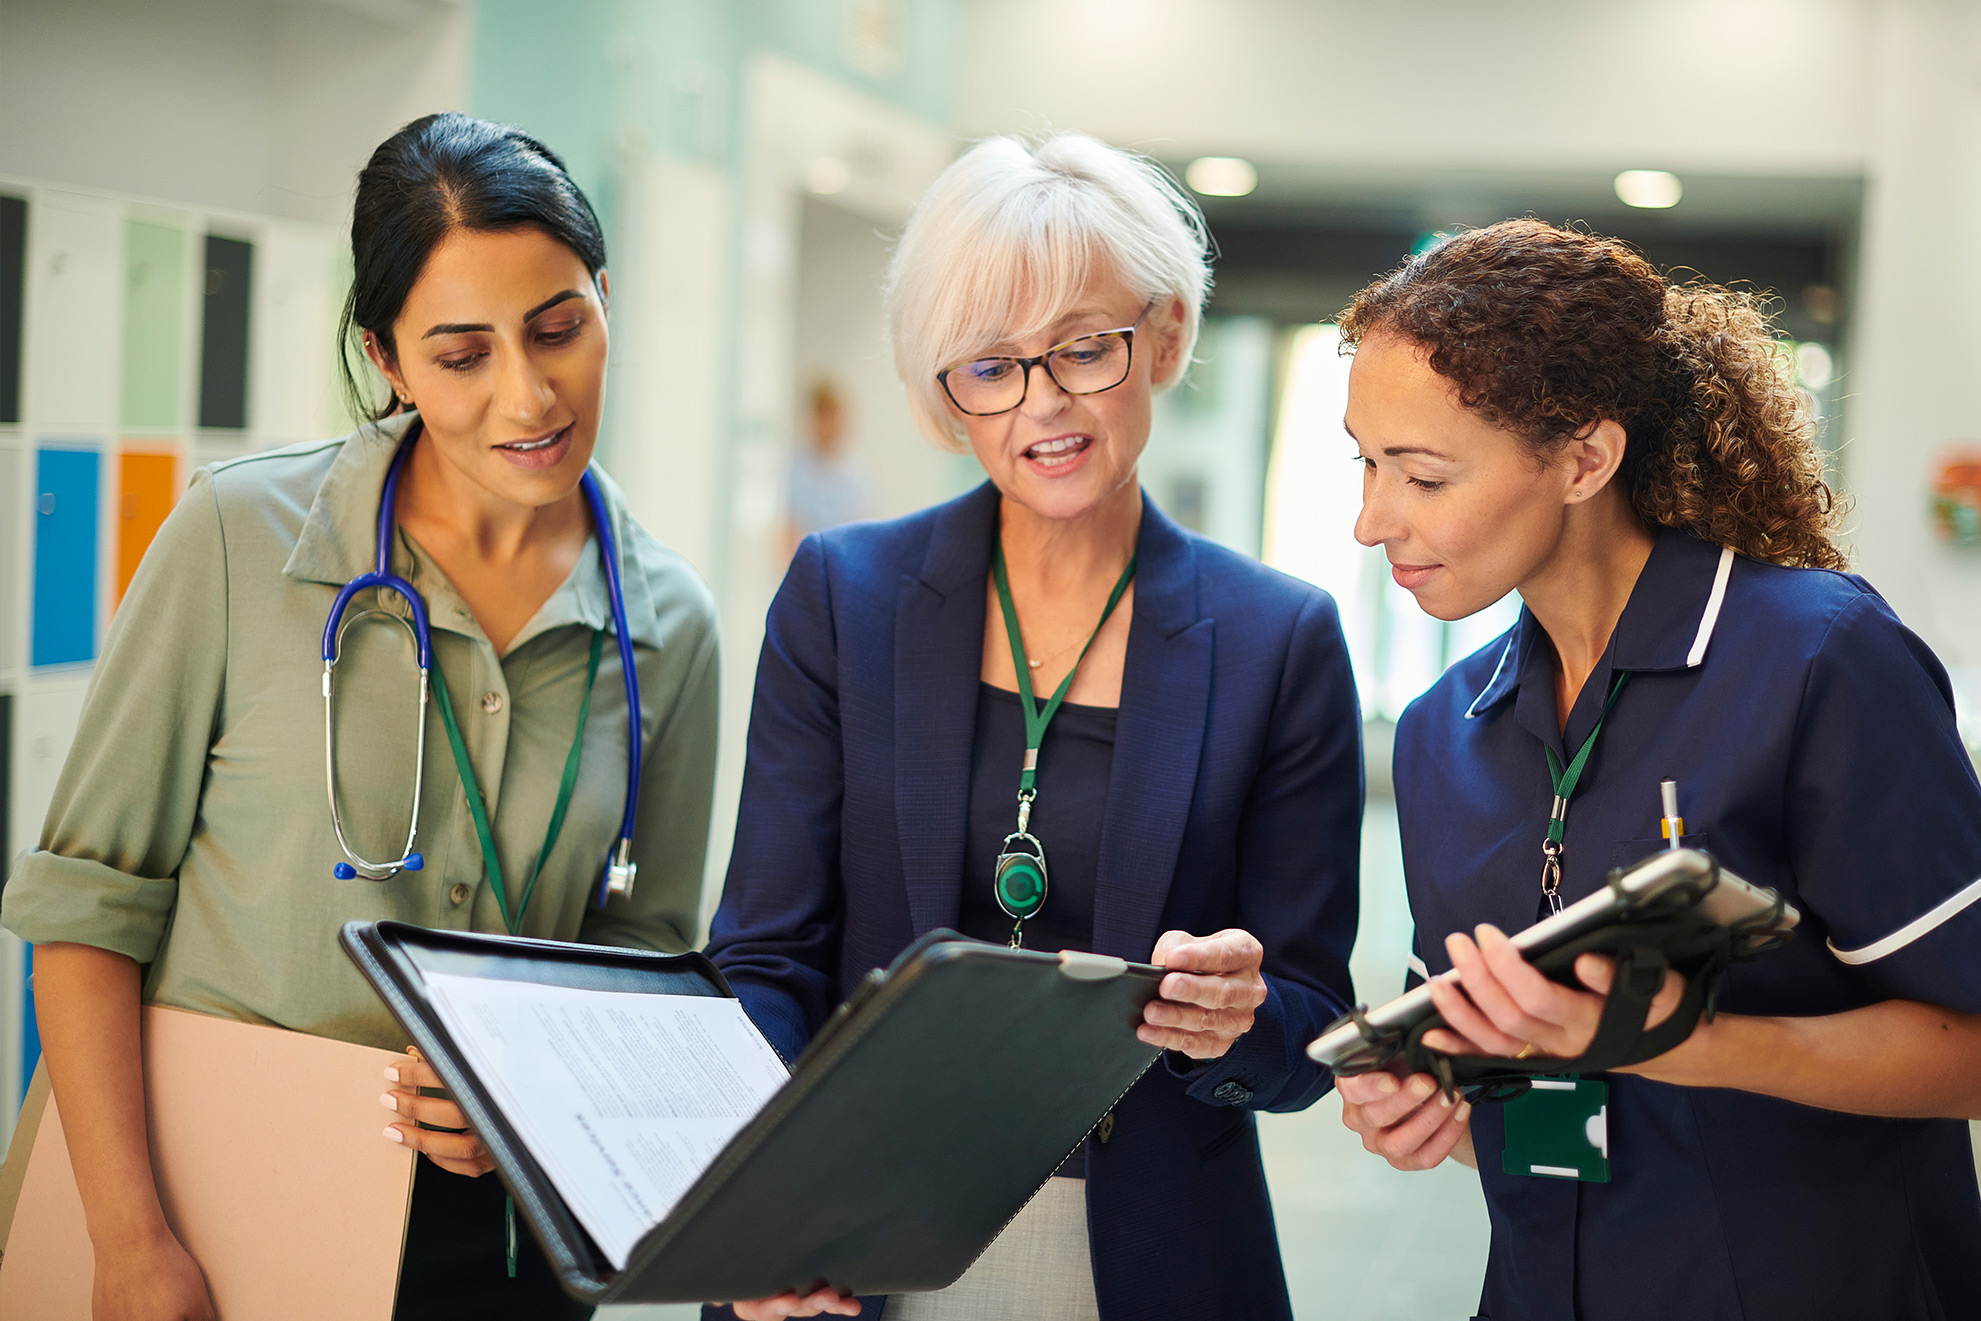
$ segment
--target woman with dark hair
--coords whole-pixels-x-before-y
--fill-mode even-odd
[[[712,600],[692,570],[633,522],[616,487],[590,464],[600,421],[607,348],[605,246],[593,211],[551,150],[514,129],[448,113],[415,121],[379,147],[360,177],[352,228],[354,283],[343,324],[393,391],[353,436],[246,457],[201,472],[159,533],[119,610],[40,841],[5,887],[4,923],[35,946],[40,1032],[95,1250],[98,1321],[211,1317],[203,1275],[163,1220],[148,1157],[139,1039],[139,1003],[163,1004],[397,1050],[405,1037],[336,947],[340,925],[358,918],[678,951],[694,940],[712,786],[717,670]],[[528,1233],[511,1238],[487,1154],[448,1100],[419,1095],[439,1080],[415,1057],[398,1067],[386,1137],[420,1151],[397,1316],[578,1317]],[[398,630],[375,618],[409,614],[409,598],[380,586],[351,602],[337,664],[335,812],[325,809],[321,635],[340,586],[373,569],[380,536],[389,537],[390,569],[426,602],[438,719],[427,733],[428,775],[415,803],[413,659]],[[621,838],[633,738],[622,657],[630,658],[642,702],[634,890],[594,901],[606,860]]]
[[[1418,934],[1411,962],[1449,1026],[1426,1043],[1449,1053],[1573,1062],[1590,1049],[1614,966],[1584,954],[1574,988],[1542,977],[1505,935],[1602,888],[1607,870],[1662,849],[1660,815],[1742,877],[1777,890],[1803,914],[1792,942],[1728,973],[1717,1008],[1668,1054],[1600,1075],[1559,1078],[1502,1106],[1448,1099],[1427,1076],[1341,1078],[1345,1122],[1399,1169],[1426,1169],[1452,1155],[1479,1168],[1494,1231],[1480,1316],[1541,1321],[1575,1318],[1940,1318],[1981,1315],[1981,1204],[1966,1123],[1981,1112],[1981,785],[1957,735],[1946,672],[1867,582],[1847,572],[1810,419],[1756,299],[1711,284],[1675,285],[1620,242],[1518,220],[1451,238],[1358,294],[1342,323],[1355,352],[1346,420],[1366,472],[1358,540],[1385,549],[1395,578],[1433,617],[1458,620],[1517,590],[1525,605],[1513,630],[1446,673],[1398,722],[1394,769],[1407,881]],[[1535,1162],[1536,1145],[1562,1140],[1545,1108],[1565,1090],[1578,1092],[1591,1122],[1566,1136],[1607,1154],[1584,1169]],[[1649,1021],[1670,1014],[1682,987],[1670,973]],[[1678,813],[1660,808],[1662,777],[1677,781]]]

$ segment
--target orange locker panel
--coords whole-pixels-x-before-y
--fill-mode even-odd
[[[146,549],[180,494],[175,453],[128,451],[119,456],[119,501],[116,600],[120,602],[134,575]]]

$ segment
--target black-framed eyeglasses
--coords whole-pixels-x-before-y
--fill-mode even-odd
[[[1042,367],[1060,390],[1069,395],[1092,395],[1114,388],[1127,379],[1131,364],[1134,332],[1154,303],[1147,303],[1130,326],[1083,335],[1047,349],[1043,354],[1031,357],[1002,356],[978,358],[937,372],[937,379],[958,410],[970,416],[994,416],[1020,407],[1028,393],[1032,367]]]

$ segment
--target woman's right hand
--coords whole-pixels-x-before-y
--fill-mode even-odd
[[[214,1321],[215,1313],[201,1268],[171,1232],[161,1227],[156,1234],[134,1244],[96,1249],[91,1311],[94,1321]]]
[[[733,1302],[731,1306],[740,1321],[782,1321],[786,1318],[826,1315],[858,1315],[861,1309],[857,1299],[830,1288],[824,1288],[807,1295],[788,1293],[765,1299]]]
[[[1455,1153],[1463,1163],[1470,1165],[1469,1102],[1448,1098],[1429,1075],[1420,1073],[1401,1079],[1384,1071],[1336,1078],[1336,1088],[1343,1098],[1343,1124],[1361,1137],[1365,1149],[1388,1160],[1397,1169],[1411,1171],[1433,1168]]]

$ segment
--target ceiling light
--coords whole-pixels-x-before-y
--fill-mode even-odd
[[[828,196],[842,192],[851,183],[851,170],[847,163],[837,156],[821,156],[812,160],[805,168],[805,183],[808,190],[815,195]]]
[[[1185,169],[1185,181],[1192,190],[1202,195],[1231,197],[1244,196],[1253,192],[1257,184],[1257,171],[1249,161],[1236,157],[1206,156],[1195,159]]]
[[[1614,187],[1619,199],[1630,206],[1651,209],[1665,209],[1676,205],[1682,197],[1682,183],[1677,176],[1669,172],[1656,170],[1626,170],[1615,176]]]

